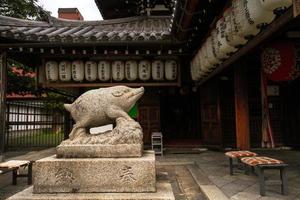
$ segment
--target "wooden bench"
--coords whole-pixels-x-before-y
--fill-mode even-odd
[[[10,172],[12,172],[12,184],[15,185],[17,184],[17,178],[20,177],[27,177],[27,181],[28,185],[32,184],[32,166],[33,162],[32,161],[24,160],[11,160],[1,163],[0,164],[0,174],[4,174]],[[22,167],[27,167],[27,174],[19,174],[19,169]]]
[[[287,194],[287,186],[286,167],[289,165],[282,161],[275,159],[267,157],[243,157],[242,159],[241,157],[241,162],[245,164],[247,166],[254,167],[258,172],[260,188],[260,194],[261,196],[265,196],[266,188],[266,182],[264,172],[266,170],[274,169],[280,171],[280,179],[279,183],[281,186],[281,191],[282,195]],[[278,182],[272,181],[273,184]]]
[[[228,151],[230,152],[226,152],[225,154],[229,159],[229,165],[230,175],[233,175],[233,169],[238,166],[239,166],[238,164],[234,164],[233,161],[235,160],[239,163],[240,163],[240,159],[244,157],[250,157],[257,156],[257,154],[253,152],[249,151]]]

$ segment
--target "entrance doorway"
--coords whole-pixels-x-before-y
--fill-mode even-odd
[[[164,136],[164,140],[165,146],[169,146],[192,147],[199,147],[201,134],[200,130],[200,112],[199,114],[200,106],[200,102],[197,93],[182,95],[179,94],[175,95],[161,96],[160,106],[161,114],[161,129]]]

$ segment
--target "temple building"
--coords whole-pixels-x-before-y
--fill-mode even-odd
[[[137,112],[133,114],[142,126],[144,133],[144,142],[150,144],[152,132],[162,132],[165,144],[169,146],[195,147],[204,146],[217,149],[231,148],[246,149],[261,147],[300,147],[300,95],[299,91],[300,85],[299,51],[300,23],[299,17],[300,5],[298,1],[284,0],[228,0],[224,1],[212,0],[147,0],[130,1],[126,0],[95,0],[104,20],[94,21],[85,21],[77,8],[59,8],[59,18],[48,16],[47,21],[34,21],[0,16],[0,80],[2,148],[5,144],[5,101],[7,60],[12,59],[34,68],[37,75],[36,84],[40,87],[71,94],[75,97],[90,89],[120,85],[126,85],[132,87],[145,87],[145,94],[135,107]]]

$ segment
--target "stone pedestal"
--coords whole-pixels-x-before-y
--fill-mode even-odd
[[[80,200],[175,200],[170,183],[162,183],[158,182],[156,185],[157,191],[153,193],[68,193],[46,194],[33,194],[33,187],[30,187],[14,195],[6,200],[75,200],[73,199]]]
[[[100,144],[75,144],[67,145],[63,144],[65,145],[60,145],[56,147],[57,153],[57,158],[122,158],[141,157],[143,153],[143,145],[141,144],[120,144],[116,145]]]
[[[81,193],[104,192],[136,192],[134,193],[152,192],[156,192],[155,182],[156,184],[155,156],[153,151],[144,151],[143,156],[139,158],[56,158],[56,156],[48,157],[37,161],[34,165],[34,182],[33,193]]]

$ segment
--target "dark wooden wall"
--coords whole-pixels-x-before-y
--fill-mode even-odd
[[[201,101],[201,121],[202,137],[203,143],[204,145],[216,148],[222,148],[223,144],[222,127],[221,119],[220,100],[220,96],[219,79],[213,79],[201,87],[200,93]]]
[[[282,140],[284,143],[286,145],[297,148],[300,148],[300,78],[298,78],[298,79],[292,82],[283,84],[280,88],[281,96],[281,104],[282,110],[281,115],[282,113],[281,122],[281,132]]]
[[[160,96],[161,110],[161,127],[163,132],[166,139],[198,139],[201,137],[200,122],[200,112],[199,93],[195,92],[191,92],[187,94],[181,94],[177,91],[173,94],[166,94]]]
[[[228,73],[224,74],[223,78],[220,79],[220,88],[221,86],[220,94],[221,98],[220,99],[221,114],[221,118],[223,141],[223,147],[226,148],[236,148],[236,135],[235,128],[236,130],[235,123],[235,107],[234,102],[235,104],[234,95],[234,82],[233,73],[234,72],[230,71]]]
[[[249,122],[250,130],[250,144],[251,148],[260,147],[261,145],[261,137],[262,115],[261,93],[260,69],[260,66],[259,57],[252,57],[252,58],[248,60],[248,67],[247,69],[249,78],[248,79],[248,88],[249,116],[250,124]]]
[[[160,113],[160,106],[159,95],[152,92],[151,88],[149,93],[146,87],[146,92],[144,96],[142,97],[138,103],[138,119],[137,119],[141,126],[143,130],[143,137],[144,143],[149,144],[151,143],[151,133],[154,132],[160,132],[161,130],[161,121],[160,123],[161,118]]]

